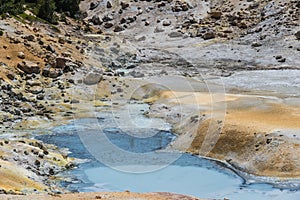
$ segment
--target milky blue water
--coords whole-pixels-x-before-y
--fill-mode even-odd
[[[157,151],[163,148],[176,137],[170,132],[154,129],[150,130],[152,136],[145,138],[135,137],[122,131],[118,128],[112,127],[107,127],[100,130],[92,128],[92,124],[88,130],[76,127],[72,123],[68,125],[57,127],[53,130],[53,134],[47,135],[40,135],[36,137],[48,143],[55,144],[62,148],[67,148],[72,152],[69,156],[90,160],[89,162],[79,165],[77,169],[64,173],[73,179],[71,181],[62,183],[62,185],[70,190],[86,192],[103,191],[122,191],[127,190],[135,192],[171,192],[190,195],[203,198],[211,198],[222,199],[224,198],[250,200],[256,199],[271,200],[296,200],[300,199],[300,191],[294,190],[274,188],[271,184],[262,183],[248,184],[244,180],[222,164],[204,159],[188,154],[181,154],[175,161],[168,165],[153,171],[142,173],[128,173],[113,169],[95,158],[87,149],[80,135],[94,133],[100,137],[104,135],[110,142],[119,148],[128,152],[139,153],[155,152],[156,158],[166,159],[164,152]],[[139,165],[125,157],[121,157],[117,155],[117,158],[124,161],[124,165],[129,165],[132,170],[137,169],[138,172],[149,167],[142,162]],[[85,127],[94,120],[85,119],[84,123]],[[105,118],[100,118],[97,122],[105,124]],[[102,145],[105,152],[105,144],[101,144],[101,140],[99,140],[99,151]],[[112,166],[118,169],[118,166]]]

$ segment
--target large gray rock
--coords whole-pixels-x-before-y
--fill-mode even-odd
[[[26,74],[30,74],[34,73],[36,74],[40,73],[40,66],[39,68],[38,64],[35,63],[30,61],[23,61],[19,63],[18,62],[17,68],[26,73]]]
[[[84,84],[89,85],[93,85],[97,84],[101,81],[103,77],[102,78],[102,74],[98,73],[94,73],[92,72],[88,74],[84,77],[83,82]]]

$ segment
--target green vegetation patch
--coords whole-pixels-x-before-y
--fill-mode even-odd
[[[8,13],[12,15],[18,15],[22,14],[22,18],[30,21],[37,20],[32,16],[28,15],[24,15],[24,9],[28,9],[32,12],[37,16],[42,19],[53,24],[57,24],[57,16],[53,13],[57,12],[62,13],[70,17],[76,17],[77,14],[79,14],[79,6],[80,0],[0,0],[0,15],[6,13]]]

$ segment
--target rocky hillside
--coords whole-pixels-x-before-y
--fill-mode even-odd
[[[261,43],[265,42],[271,38],[283,36],[293,35],[299,23],[299,9],[300,5],[299,1],[270,1],[254,0],[244,1],[230,0],[216,1],[212,0],[208,1],[178,0],[157,0],[115,1],[111,0],[103,1],[87,0],[82,2],[81,6],[82,10],[86,10],[86,22],[98,27],[104,32],[120,32],[131,35],[133,30],[136,29],[136,33],[140,32],[152,30],[156,33],[164,32],[172,38],[181,37],[198,37],[207,40],[215,38],[223,38],[227,40],[244,37],[253,33]],[[173,30],[172,34],[167,30]]]
[[[220,1],[170,1],[86,1],[81,2],[81,8],[86,11],[84,21],[89,25],[98,28],[97,33],[112,34],[117,35],[127,42],[126,45],[132,46],[141,57],[139,64],[141,71],[152,62],[151,70],[160,64],[184,71],[186,67],[191,67],[188,73],[195,72],[203,73],[208,68],[218,74],[230,75],[233,70],[247,69],[247,70],[279,68],[298,68],[299,62],[296,57],[299,53],[299,16],[299,1],[264,1],[258,0],[254,1],[238,1],[234,0]],[[122,62],[115,65],[122,68]]]

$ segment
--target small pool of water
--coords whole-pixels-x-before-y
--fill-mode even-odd
[[[300,199],[300,191],[295,191],[275,188],[269,184],[246,184],[244,180],[226,167],[218,163],[204,159],[188,154],[180,154],[176,160],[169,165],[150,172],[140,173],[129,173],[116,170],[109,167],[95,159],[90,153],[82,142],[81,134],[88,134],[94,132],[100,135],[99,130],[95,128],[94,123],[92,119],[84,119],[82,127],[78,127],[78,123],[73,123],[53,129],[53,134],[47,135],[39,135],[35,137],[47,143],[54,144],[61,148],[67,148],[72,152],[69,156],[91,160],[88,162],[80,165],[75,169],[63,174],[69,177],[72,177],[72,181],[62,183],[62,186],[72,191],[90,192],[101,191],[122,191],[127,190],[135,192],[171,192],[190,195],[203,198],[221,198],[251,200],[255,199],[274,200],[296,200]],[[126,151],[136,153],[146,153],[150,151],[154,151],[156,156],[164,158],[164,152],[155,151],[163,148],[173,140],[175,136],[170,132],[152,128],[150,131],[152,136],[148,138],[143,138],[135,137],[122,131],[118,128],[103,126],[101,131],[113,144]],[[150,167],[142,164],[136,165],[130,167],[140,169]],[[105,124],[105,118],[97,118],[98,122]],[[133,164],[124,157],[123,162],[130,165]],[[89,131],[84,130],[88,127]],[[97,144],[101,147],[101,143]]]
[[[70,181],[62,183],[62,186],[72,191],[92,192],[101,191],[122,191],[127,190],[135,192],[170,192],[182,194],[191,195],[202,198],[224,199],[222,198],[250,200],[256,199],[271,200],[296,200],[300,199],[300,190],[294,190],[274,188],[271,184],[261,183],[260,184],[254,183],[250,184],[231,170],[227,168],[222,164],[215,161],[200,158],[189,154],[177,152],[164,151],[164,149],[169,143],[175,139],[175,136],[169,131],[171,127],[161,119],[144,117],[143,113],[149,109],[149,105],[137,103],[130,103],[124,105],[123,109],[118,108],[115,112],[96,112],[96,117],[76,120],[67,125],[57,127],[52,130],[52,134],[46,135],[41,135],[37,134],[36,138],[41,140],[47,143],[54,144],[61,148],[68,148],[71,152],[70,156],[83,159],[88,159],[89,162],[81,164],[74,170],[65,172],[63,176],[70,177]],[[299,188],[299,183],[295,182],[296,188]]]

